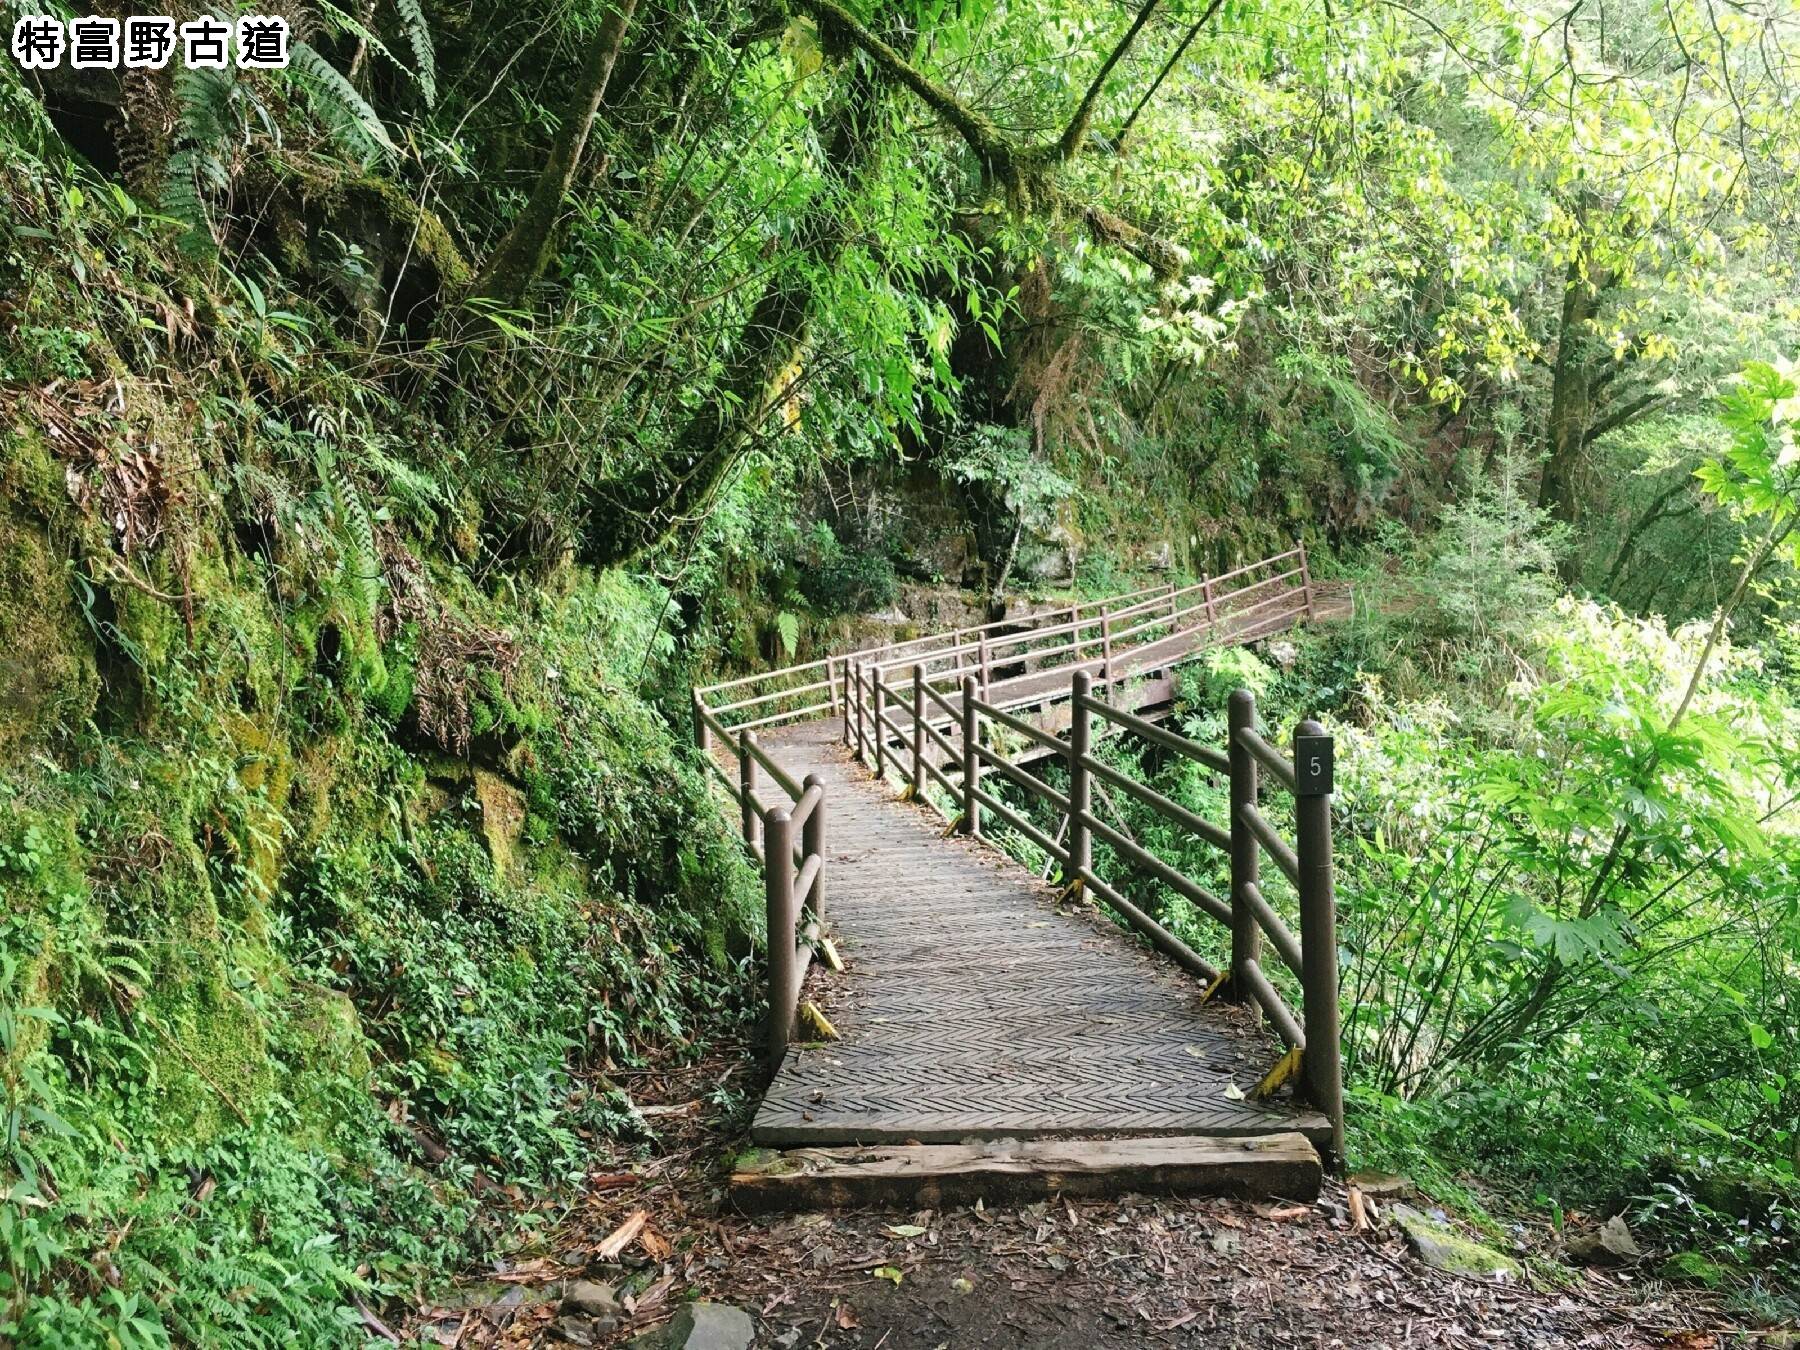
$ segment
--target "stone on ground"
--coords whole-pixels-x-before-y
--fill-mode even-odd
[[[1513,1259],[1458,1233],[1447,1223],[1404,1204],[1392,1204],[1388,1211],[1390,1218],[1401,1228],[1420,1260],[1430,1267],[1450,1273],[1484,1278],[1515,1279],[1521,1275],[1521,1267]]]
[[[755,1326],[749,1314],[731,1305],[702,1302],[696,1302],[684,1306],[669,1323],[641,1334],[629,1343],[636,1350],[750,1350],[755,1342]]]
[[[1350,1174],[1346,1179],[1347,1183],[1354,1186],[1367,1198],[1382,1200],[1404,1198],[1414,1191],[1413,1183],[1405,1177],[1378,1171],[1360,1171]]]
[[[590,1317],[617,1317],[620,1311],[617,1295],[612,1286],[598,1281],[582,1279],[573,1281],[566,1288],[563,1299],[563,1311]]]
[[[1623,1216],[1614,1216],[1596,1230],[1573,1234],[1567,1237],[1563,1248],[1570,1262],[1585,1265],[1619,1265],[1631,1263],[1641,1258],[1643,1253],[1630,1232]]]

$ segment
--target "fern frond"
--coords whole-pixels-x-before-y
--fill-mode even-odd
[[[290,74],[304,89],[316,113],[329,132],[352,154],[360,159],[369,159],[382,152],[393,153],[395,147],[385,127],[373,109],[342,73],[310,46],[296,41],[290,44]]]
[[[413,514],[427,514],[450,504],[450,494],[438,480],[391,455],[374,442],[365,442],[359,450],[365,467],[379,477],[390,498]]]
[[[203,191],[228,186],[228,176],[220,159],[220,149],[233,139],[235,78],[232,71],[182,67],[175,73],[174,92],[177,108],[174,152],[169,156],[161,198],[162,211],[184,225],[183,248],[191,252],[205,252],[215,245]]]
[[[373,519],[361,495],[354,487],[340,486],[338,506],[346,581],[354,592],[357,623],[373,632],[375,615],[382,599],[384,574],[374,534]]]
[[[328,31],[351,34],[395,68],[411,76],[418,85],[428,106],[434,106],[437,92],[434,47],[422,15],[415,4],[401,6],[401,19],[407,41],[415,56],[415,66],[409,68],[368,24],[328,0],[317,0]]]
[[[437,93],[434,45],[420,0],[394,0],[403,32],[414,55],[415,65],[414,73],[428,107],[435,105]]]

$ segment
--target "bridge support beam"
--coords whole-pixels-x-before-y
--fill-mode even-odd
[[[980,820],[981,805],[977,796],[980,774],[980,759],[977,749],[979,742],[979,719],[976,703],[978,693],[977,680],[972,676],[964,676],[961,713],[963,742],[962,790],[963,794],[963,812],[959,827],[962,833],[977,837],[981,835]]]
[[[807,900],[820,935],[824,930],[825,915],[826,869],[822,861],[826,855],[827,831],[826,825],[828,800],[825,781],[821,775],[815,772],[807,774],[802,786],[807,790],[818,788],[820,795],[802,826],[802,852],[808,858],[816,856],[822,860]]]
[[[859,762],[867,764],[866,731],[866,694],[865,685],[866,675],[864,666],[859,662],[855,670],[855,756]]]
[[[792,858],[792,822],[788,809],[778,808],[769,812],[764,825],[768,1011],[765,1045],[770,1070],[779,1069],[792,1034],[797,990],[797,925]]]
[[[881,668],[878,664],[871,671],[872,680],[871,689],[872,735],[874,756],[873,771],[877,779],[885,779],[886,767],[886,755],[885,742],[888,728],[885,720],[886,688]]]
[[[911,778],[910,782],[911,798],[916,801],[923,800],[924,788],[924,726],[925,706],[923,665],[915,664],[912,668]]]
[[[750,751],[755,739],[749,731],[740,731],[738,738],[737,752],[739,763],[741,826],[744,842],[753,852],[756,848],[758,815],[755,804],[754,791],[757,780],[757,763]]]

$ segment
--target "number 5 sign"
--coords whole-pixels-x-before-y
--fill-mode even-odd
[[[1301,735],[1294,737],[1296,796],[1324,796],[1333,793],[1333,738],[1328,735]]]

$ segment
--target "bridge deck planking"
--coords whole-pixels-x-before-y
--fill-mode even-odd
[[[791,1046],[752,1125],[757,1143],[782,1147],[1090,1135],[1265,1135],[1297,1130],[1320,1143],[1331,1137],[1326,1117],[1298,1106],[1238,1099],[1273,1063],[1280,1049],[1252,1011],[1227,1004],[1199,1004],[1200,987],[1114,925],[1083,908],[1059,905],[1056,893],[1006,856],[978,841],[942,837],[942,824],[923,807],[896,803],[897,787],[878,783],[840,746],[836,720],[771,730],[763,743],[796,777],[815,771],[826,780],[828,811],[826,923],[849,969],[826,979],[818,994],[842,1039],[815,1046]]]

